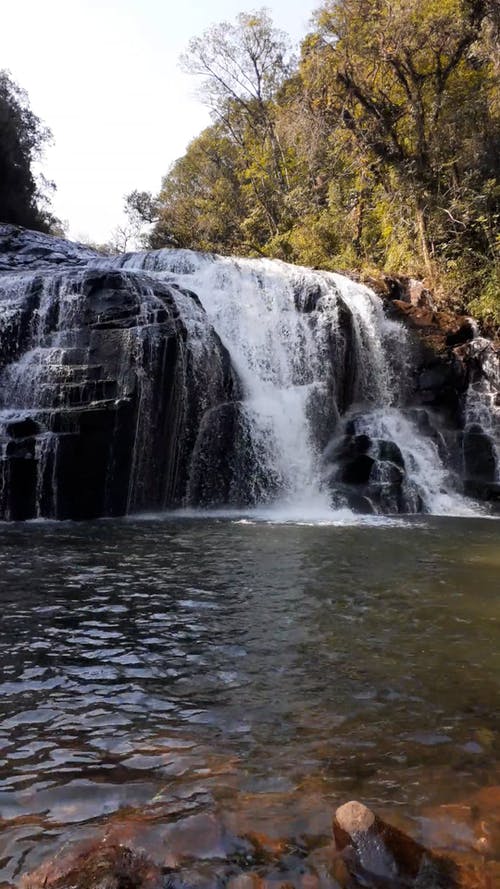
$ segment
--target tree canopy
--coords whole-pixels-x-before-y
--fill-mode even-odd
[[[52,183],[37,180],[33,171],[33,163],[38,160],[44,146],[50,138],[51,134],[31,109],[26,92],[15,83],[7,71],[0,69],[0,222],[16,224],[43,231],[48,231],[53,220],[48,208],[47,192],[53,187]]]
[[[495,0],[325,0],[314,16],[311,32],[303,42],[299,60],[292,59],[285,35],[275,29],[266,10],[239,15],[234,24],[218,24],[191,42],[181,64],[201,79],[201,93],[212,112],[213,124],[197,137],[167,174],[155,203],[156,220],[149,239],[153,246],[172,244],[229,253],[274,256],[301,263],[342,270],[378,268],[423,276],[445,297],[500,323],[499,268],[500,164],[500,10]]]

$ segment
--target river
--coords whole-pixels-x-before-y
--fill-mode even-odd
[[[168,834],[157,840],[165,824],[196,825],[196,817],[216,817],[235,835],[271,829],[289,839],[327,835],[332,812],[339,803],[355,797],[395,818],[401,812],[417,825],[428,807],[458,799],[499,781],[497,715],[500,659],[498,598],[500,557],[498,521],[483,519],[425,517],[344,524],[283,523],[243,516],[166,516],[79,523],[40,522],[0,526],[1,627],[0,632],[0,886],[11,884],[65,844],[99,833],[107,825],[141,817],[141,844],[168,843]]]

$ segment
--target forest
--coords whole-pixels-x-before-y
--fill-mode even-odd
[[[315,13],[308,33],[295,57],[286,34],[276,28],[267,9],[240,14],[233,23],[221,22],[190,41],[180,66],[198,80],[200,98],[210,109],[212,123],[189,144],[184,155],[171,164],[156,195],[136,189],[124,199],[128,221],[121,246],[125,250],[134,236],[150,249],[171,246],[227,254],[271,257],[318,268],[354,273],[371,280],[382,272],[421,277],[444,306],[480,317],[491,333],[500,326],[499,265],[500,243],[500,7],[495,0],[326,0]],[[33,163],[50,134],[29,107],[26,96],[6,72],[0,72],[0,220],[47,231],[56,226],[47,201],[51,185],[34,178]]]
[[[129,217],[150,224],[146,247],[178,246],[230,254],[273,257],[313,267],[372,275],[382,271],[423,277],[439,299],[452,308],[469,311],[495,327],[500,323],[499,271],[500,157],[500,6],[486,0],[327,0],[317,11],[298,58],[292,56],[287,36],[275,28],[267,10],[240,14],[234,24],[220,23],[191,41],[180,64],[200,80],[200,95],[210,108],[213,123],[195,138],[167,173],[157,196],[135,191],[126,200]]]

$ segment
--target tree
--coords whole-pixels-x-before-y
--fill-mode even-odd
[[[164,179],[160,193],[157,198],[158,218],[149,240],[151,247],[172,246],[219,252],[246,252],[245,237],[243,226],[247,210],[240,182],[242,167],[238,149],[222,130],[220,124],[215,124],[205,130],[191,142],[184,156],[176,161]]]
[[[254,205],[259,222],[257,228],[263,229],[263,241],[278,234],[284,197],[291,188],[286,154],[281,144],[276,126],[276,94],[290,74],[292,64],[287,36],[274,27],[268,12],[263,8],[256,12],[238,14],[235,25],[225,22],[213,26],[201,36],[192,40],[180,61],[185,71],[203,78],[200,92],[221,132],[237,146],[244,169],[242,184],[248,198]],[[255,241],[256,230],[251,235]]]
[[[289,46],[287,35],[275,28],[267,11],[262,9],[255,12],[238,14],[235,25],[225,22],[212,26],[199,37],[193,38],[189,43],[187,52],[181,56],[181,66],[189,73],[203,77],[201,95],[216,120],[224,119],[228,105],[236,105],[252,127],[268,126],[269,110],[268,105],[274,98],[277,91],[290,72]]]
[[[382,185],[389,194],[398,188],[408,208],[413,207],[415,230],[425,271],[433,278],[433,257],[439,241],[439,233],[432,229],[431,217],[441,219],[439,227],[447,231],[468,225],[464,219],[457,220],[450,208],[451,198],[467,185],[467,173],[471,164],[479,166],[485,153],[478,137],[478,123],[487,142],[490,134],[487,106],[487,94],[492,66],[480,63],[475,48],[488,15],[488,7],[484,0],[439,0],[329,0],[317,13],[317,32],[305,47],[302,70],[305,86],[313,102],[329,120],[332,128],[349,133],[354,151],[363,161],[373,182]]]
[[[33,163],[40,158],[43,147],[51,137],[50,132],[30,108],[27,94],[12,79],[8,71],[0,71],[0,221],[17,224],[43,231],[49,230],[53,220],[48,208],[48,194],[54,186],[44,180],[37,182],[33,170]]]
[[[174,244],[211,250],[273,256],[329,269],[382,269],[426,277],[446,299],[499,320],[500,122],[499,56],[500,8],[497,0],[325,0],[315,16],[313,29],[302,45],[300,62],[295,68],[287,55],[287,44],[264,11],[238,16],[235,25],[219,24],[191,42],[183,67],[202,77],[202,91],[215,122],[194,140],[166,176],[157,203],[159,215],[151,236],[152,246]]]

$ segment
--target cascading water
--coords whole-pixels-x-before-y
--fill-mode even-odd
[[[381,301],[369,289],[340,275],[290,266],[276,260],[249,260],[207,256],[184,251],[164,251],[129,255],[115,261],[121,268],[138,268],[197,293],[210,320],[230,354],[245,391],[242,409],[249,431],[254,460],[265,483],[257,487],[256,505],[268,502],[297,514],[320,514],[331,507],[344,508],[350,504],[338,484],[338,468],[324,459],[325,444],[343,432],[342,415],[355,413],[356,432],[369,436],[371,453],[375,446],[393,444],[406,470],[396,501],[384,494],[376,505],[368,499],[371,511],[470,513],[471,509],[453,489],[452,481],[442,462],[437,443],[421,433],[416,422],[401,410],[408,384],[408,366],[412,352],[404,326],[386,317]],[[369,479],[378,491],[394,488],[394,475],[401,471],[392,459],[373,461]]]
[[[473,353],[475,357],[480,359],[480,372],[470,385],[467,394],[465,404],[465,428],[468,433],[472,430],[472,435],[479,434],[486,437],[490,444],[492,463],[494,460],[494,478],[496,482],[500,482],[500,406],[498,392],[500,385],[500,371],[496,354],[492,351],[490,341],[479,337],[474,340],[473,347]]]
[[[465,387],[456,391],[455,413],[433,415],[414,375],[420,359],[407,329],[386,315],[382,301],[369,289],[340,275],[291,266],[278,261],[225,258],[172,249],[101,258],[84,247],[7,226],[0,226],[0,518],[16,519],[39,517],[79,518],[181,508],[256,510],[283,517],[327,520],[340,513],[350,521],[355,513],[471,513],[460,492],[462,486],[475,497],[495,499],[498,468],[498,354],[490,343],[487,361],[478,337],[461,365]]]
[[[41,517],[82,518],[136,511],[153,505],[161,509],[184,502],[186,475],[200,420],[211,408],[233,396],[234,378],[229,359],[198,301],[139,274],[91,267],[86,262],[65,268],[11,273],[0,278],[0,518],[17,519]]]

